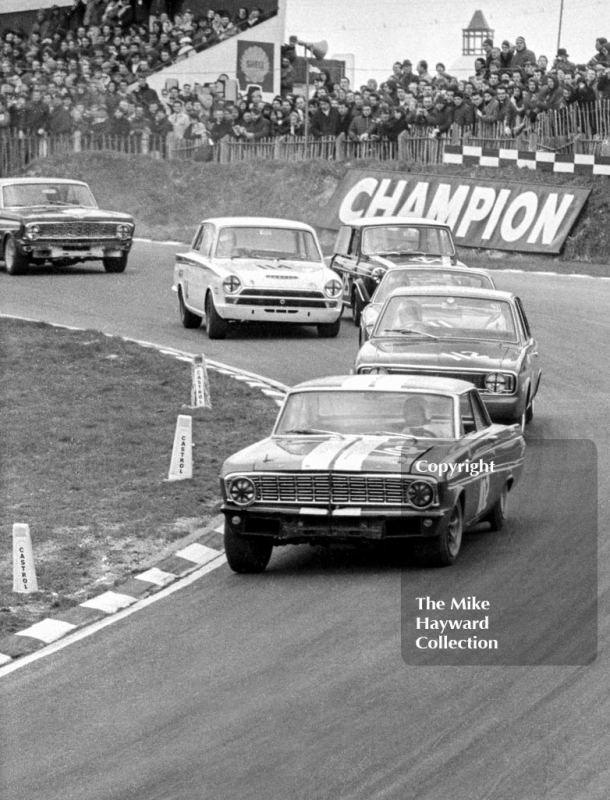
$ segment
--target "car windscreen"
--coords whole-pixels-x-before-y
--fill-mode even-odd
[[[513,311],[510,302],[493,299],[447,295],[394,295],[389,298],[381,312],[373,336],[384,337],[418,335],[438,339],[447,340],[465,338],[500,340],[513,342],[517,340]]]
[[[25,207],[45,205],[74,205],[92,208],[97,208],[96,202],[89,188],[85,185],[41,182],[35,183],[9,185],[2,188],[4,207]]]
[[[404,225],[379,225],[365,228],[363,232],[361,249],[363,255],[384,254],[407,255],[420,254],[451,257],[455,255],[453,244],[449,233],[446,228],[436,227],[423,227]]]
[[[409,423],[422,422],[413,435],[446,438],[454,438],[453,396],[435,393],[411,392],[325,390],[296,392],[289,396],[274,431],[274,435],[314,435],[318,433],[331,433],[353,435],[409,434],[407,427]],[[413,405],[419,406],[420,419],[407,418],[409,407],[413,415]]]
[[[468,288],[494,288],[492,281],[488,276],[478,273],[472,273],[435,269],[417,270],[419,269],[397,270],[391,269],[385,275],[375,293],[374,298],[374,303],[383,303],[395,289],[407,287],[418,287],[434,285],[461,286]]]
[[[233,226],[224,228],[219,232],[215,254],[219,258],[259,258],[282,259],[322,262],[322,257],[312,232],[296,229],[248,226],[244,227]]]

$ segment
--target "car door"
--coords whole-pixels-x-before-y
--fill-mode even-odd
[[[351,305],[353,281],[356,271],[358,257],[359,239],[359,231],[351,226],[347,225],[341,227],[337,236],[334,255],[330,265],[341,277],[343,288],[343,300],[345,304]]]
[[[200,227],[195,236],[189,253],[183,255],[185,296],[189,307],[195,311],[203,313],[205,309],[205,300],[207,289],[211,281],[210,257],[214,228],[210,223],[204,223]]]
[[[493,505],[499,496],[506,480],[506,467],[510,462],[514,448],[513,437],[510,428],[491,424],[487,410],[475,389],[460,395],[460,419],[464,434],[463,443],[467,449],[468,469],[459,479],[465,479],[465,523],[469,523],[485,514]]]
[[[537,343],[532,334],[531,330],[521,299],[517,297],[515,299],[515,305],[520,326],[522,329],[525,348],[524,366],[522,373],[525,380],[529,379],[531,386],[531,400],[535,396],[540,378],[541,370],[539,360],[539,356]]]

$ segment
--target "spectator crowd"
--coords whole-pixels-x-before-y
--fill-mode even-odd
[[[335,137],[343,133],[349,141],[397,140],[400,133],[441,138],[453,127],[481,133],[488,125],[512,138],[528,132],[547,111],[566,115],[572,107],[583,110],[590,136],[607,135],[608,116],[597,112],[610,98],[610,44],[605,37],[597,38],[593,55],[587,63],[573,63],[563,47],[552,60],[529,49],[523,36],[497,47],[489,38],[484,43],[485,54],[474,61],[472,75],[466,80],[449,75],[441,62],[431,71],[427,62],[396,61],[386,81],[371,80],[355,88],[345,76],[335,83],[325,69],[314,71],[314,87],[307,99],[294,91],[296,81],[294,45],[282,47],[281,93],[268,103],[256,89],[232,102],[226,99],[226,74],[211,84],[185,84],[156,91],[148,84],[150,74],[169,63],[224,40],[261,22],[264,16],[261,9],[243,7],[233,16],[224,10],[210,10],[197,20],[190,10],[170,16],[162,0],[153,0],[146,6],[124,0],[74,0],[71,8],[40,11],[29,33],[5,29],[0,36],[0,130],[23,137],[81,133],[94,137],[121,136],[138,141],[144,134],[214,144],[225,138],[249,141],[285,136]]]

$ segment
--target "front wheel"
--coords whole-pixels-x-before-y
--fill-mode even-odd
[[[528,404],[526,408],[525,417],[525,423],[527,424],[531,423],[534,417],[534,411],[535,399],[532,399]]]
[[[183,326],[186,329],[198,328],[201,325],[202,317],[193,313],[186,307],[181,288],[178,293],[180,318]]]
[[[125,271],[127,264],[128,254],[124,251],[119,257],[103,257],[103,264],[104,268],[107,273],[121,273]]]
[[[317,325],[318,336],[322,338],[333,338],[337,337],[340,331],[341,325],[341,317],[339,316],[335,322],[331,323],[321,323]]]
[[[248,574],[260,573],[264,571],[270,559],[273,547],[272,542],[263,538],[244,536],[233,532],[229,526],[225,523],[224,539],[225,553],[229,566],[235,573]]]
[[[205,307],[206,311],[206,329],[208,338],[213,340],[226,338],[228,327],[228,322],[219,315],[215,307],[211,294],[208,294]]]
[[[439,536],[434,538],[420,540],[415,543],[415,554],[420,565],[431,567],[440,567],[449,566],[455,563],[461,550],[463,535],[463,518],[461,506],[458,501],[444,522]]]
[[[27,256],[19,252],[15,239],[10,235],[5,242],[4,251],[4,257],[7,274],[14,276],[25,273],[29,262]]]

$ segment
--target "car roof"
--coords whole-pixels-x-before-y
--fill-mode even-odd
[[[397,224],[402,225],[416,225],[426,227],[441,227],[450,230],[450,227],[445,223],[433,220],[417,217],[393,216],[381,216],[377,217],[366,217],[351,221],[345,224],[355,227],[361,227],[391,225]]]
[[[432,377],[420,375],[389,375],[365,374],[363,375],[353,375],[331,376],[307,381],[294,386],[290,391],[310,390],[319,389],[356,391],[360,390],[389,391],[423,391],[449,394],[460,394],[473,388],[472,383],[463,380],[448,378]]]
[[[293,229],[295,228],[308,231],[313,231],[312,227],[303,222],[277,218],[236,216],[234,217],[221,217],[204,219],[200,224],[207,223],[211,223],[219,227],[233,226],[238,227],[269,227]]]
[[[469,297],[502,301],[511,301],[516,297],[511,292],[492,289],[436,285],[427,287],[403,287],[396,289],[390,297],[413,296],[417,295],[422,296],[446,296]]]
[[[4,178],[0,179],[0,188],[9,185],[20,185],[46,183],[61,184],[77,184],[87,186],[87,184],[83,181],[61,178],[39,177],[27,177],[23,178]]]

